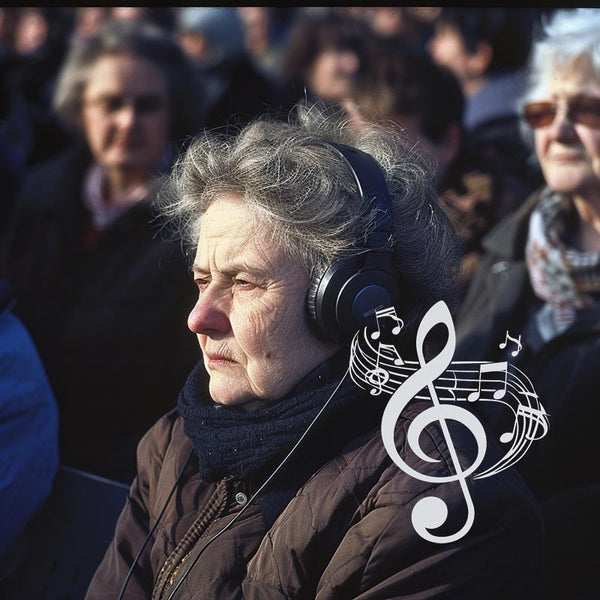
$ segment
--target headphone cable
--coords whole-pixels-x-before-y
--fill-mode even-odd
[[[280,470],[287,462],[300,445],[327,407],[337,392],[351,370],[348,368],[334,390],[294,445],[287,454],[269,476],[252,496],[243,508],[218,532],[211,538],[205,544],[187,567],[183,574],[168,596],[167,600],[172,600],[174,595],[208,546],[225,532],[236,522],[255,499],[266,487]]]
[[[145,548],[155,531],[159,523],[162,518],[170,500],[178,486],[188,463],[195,448],[192,447],[186,457],[180,472],[177,477],[161,510],[153,526],[144,539],[142,544],[136,555],[132,564],[121,587],[117,600],[122,600],[124,593],[135,568],[138,563]]]

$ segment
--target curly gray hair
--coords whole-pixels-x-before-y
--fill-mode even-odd
[[[101,57],[106,55],[127,54],[141,57],[155,64],[164,75],[168,86],[171,111],[171,136],[173,140],[183,140],[187,136],[196,134],[201,126],[203,114],[202,95],[192,66],[183,52],[169,34],[151,23],[128,20],[117,20],[106,24],[89,37],[75,39],[68,53],[64,64],[59,75],[53,101],[54,109],[66,124],[78,131],[83,93],[89,79],[90,67]]]
[[[455,298],[458,249],[453,229],[440,205],[432,183],[432,170],[406,141],[400,130],[373,125],[358,132],[338,111],[324,111],[314,106],[308,109],[298,108],[295,121],[283,122],[262,118],[245,127],[236,135],[208,132],[193,142],[172,172],[170,184],[160,196],[160,207],[181,237],[193,247],[197,241],[202,216],[213,201],[223,194],[236,195],[251,209],[272,239],[313,277],[320,277],[332,263],[360,251],[376,220],[374,210],[366,210],[354,178],[346,163],[331,147],[323,146],[322,142],[335,142],[353,146],[371,155],[378,163],[384,173],[392,201],[393,235],[389,242],[393,248],[393,269],[401,288],[403,318],[415,318],[423,313],[437,300],[444,299],[452,305]]]

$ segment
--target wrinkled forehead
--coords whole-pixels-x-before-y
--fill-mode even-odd
[[[254,206],[245,203],[237,196],[221,196],[210,204],[200,220],[196,251],[196,260],[212,261],[223,264],[228,264],[235,261],[266,267],[278,265],[285,260],[285,252],[275,240],[272,227]]]

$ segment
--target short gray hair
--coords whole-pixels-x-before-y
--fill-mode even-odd
[[[200,128],[203,112],[201,93],[192,67],[182,50],[166,31],[150,23],[131,20],[117,20],[109,22],[88,37],[74,39],[70,48],[59,76],[53,102],[54,109],[66,124],[77,129],[83,93],[88,81],[91,67],[101,57],[106,55],[127,54],[141,57],[155,64],[161,71],[167,81],[171,112],[171,136],[173,140],[183,140],[186,136],[196,134]]]
[[[541,36],[533,45],[529,68],[529,83],[525,101],[542,99],[547,93],[549,83],[556,71],[570,66],[581,60],[585,62],[585,66],[591,69],[595,77],[600,81],[600,9],[582,9],[560,10],[554,13],[547,22],[542,22]]]
[[[339,111],[326,111],[314,106],[308,109],[300,107],[288,122],[277,121],[264,117],[249,124],[236,135],[208,132],[193,142],[172,172],[170,184],[160,197],[162,211],[193,250],[197,240],[201,218],[212,202],[224,194],[238,195],[254,213],[278,245],[306,270],[309,277],[319,277],[335,261],[354,254],[363,247],[366,234],[372,229],[376,219],[375,210],[366,210],[353,176],[344,160],[322,142],[335,142],[353,146],[371,155],[378,163],[384,173],[392,201],[393,235],[389,242],[393,249],[393,270],[400,285],[402,318],[417,319],[436,301],[443,299],[452,305],[456,298],[457,240],[432,185],[432,169],[415,152],[399,128],[370,125],[358,132]]]

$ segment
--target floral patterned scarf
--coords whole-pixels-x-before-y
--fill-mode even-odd
[[[530,217],[528,238],[525,253],[531,284],[535,294],[546,303],[535,317],[540,335],[546,341],[565,331],[575,320],[577,312],[589,307],[594,301],[592,294],[600,292],[600,252],[582,252],[569,247],[565,241],[574,221],[575,209],[570,198],[547,189],[541,197],[539,202]]]

